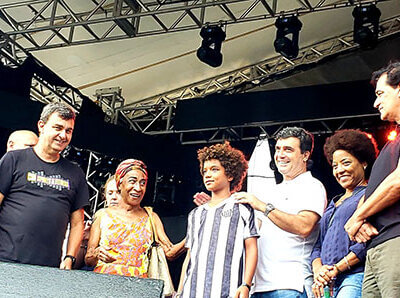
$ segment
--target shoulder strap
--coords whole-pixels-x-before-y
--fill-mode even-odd
[[[144,207],[145,210],[148,214],[151,227],[152,232],[152,236],[153,242],[159,243],[158,238],[154,222],[152,207]]]

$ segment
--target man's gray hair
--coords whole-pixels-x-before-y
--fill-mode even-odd
[[[312,134],[306,130],[302,128],[298,127],[287,127],[282,129],[282,130],[278,132],[275,138],[276,140],[281,139],[286,139],[290,137],[294,137],[299,139],[300,141],[300,147],[301,153],[308,151],[312,154],[314,143],[314,139]]]
[[[74,110],[66,104],[64,103],[58,102],[55,102],[48,104],[44,107],[40,116],[40,120],[42,120],[46,124],[50,116],[54,113],[58,113],[59,116],[64,120],[68,120],[73,119],[74,121],[76,116]]]

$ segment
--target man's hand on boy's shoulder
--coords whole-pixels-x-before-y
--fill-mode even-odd
[[[235,199],[237,203],[248,204],[255,210],[257,210],[263,212],[265,211],[266,205],[265,203],[260,200],[254,195],[250,193],[244,192],[238,192],[234,194],[233,195],[234,200]]]
[[[192,197],[194,198],[193,202],[198,206],[200,206],[210,201],[211,197],[207,194],[203,192],[198,192]]]

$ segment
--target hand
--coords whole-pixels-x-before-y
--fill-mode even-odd
[[[356,213],[354,213],[346,223],[344,227],[345,231],[347,232],[350,239],[350,240],[355,241],[356,241],[355,236],[365,221],[361,219],[357,218]]]
[[[167,237],[165,236],[158,235],[159,239],[159,243],[163,249],[164,251],[165,252],[166,252],[173,248],[173,245]]]
[[[240,286],[237,290],[235,294],[234,298],[248,298],[249,296],[249,289],[245,286]]]
[[[335,275],[336,277],[335,273],[331,271],[335,270],[337,271],[335,267],[330,265],[322,265],[319,270],[315,275],[314,273],[314,283],[319,287],[323,287],[328,285],[332,280]]]
[[[324,286],[322,285],[316,284],[318,283],[313,283],[312,287],[312,291],[315,297],[318,298],[323,298],[324,296]]]
[[[175,259],[179,250],[179,248],[177,244],[176,244],[169,248],[162,246],[163,249],[166,257],[171,261]]]
[[[192,197],[194,198],[193,202],[198,206],[200,206],[210,201],[211,197],[205,193],[204,192],[198,193],[198,192]]]
[[[71,270],[72,268],[72,259],[68,257],[69,258],[67,258],[61,262],[61,263],[59,268],[65,270]]]
[[[98,246],[100,247],[96,248],[98,257],[98,261],[99,260],[105,263],[111,263],[115,261],[117,259],[108,252],[112,249],[110,247]]]
[[[244,192],[238,192],[233,195],[233,197],[237,203],[241,203],[244,204],[246,203],[250,205],[253,209],[263,212],[265,208],[266,204],[258,199],[257,197],[250,193]]]
[[[357,242],[360,243],[366,242],[370,240],[373,237],[379,234],[379,233],[376,228],[369,223],[367,222],[366,222],[362,224],[359,230],[355,235],[354,237]]]
[[[329,277],[330,278],[330,282],[332,282],[336,276],[340,274],[341,273],[337,268],[336,266],[330,266],[330,268],[331,268],[327,274]]]

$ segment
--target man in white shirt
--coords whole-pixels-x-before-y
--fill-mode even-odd
[[[250,204],[257,212],[256,216],[261,221],[260,236],[258,243],[258,260],[252,298],[298,297],[312,297],[311,285],[313,281],[310,260],[312,249],[318,236],[319,220],[323,213],[326,206],[326,192],[322,183],[313,177],[307,169],[307,165],[313,149],[313,135],[303,129],[296,127],[286,127],[277,134],[274,159],[278,170],[283,176],[283,182],[272,189],[266,189],[264,197],[258,198],[251,194],[243,192],[235,194],[238,202]]]

